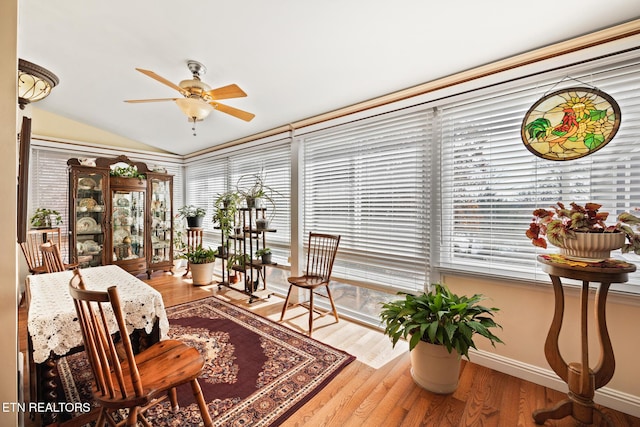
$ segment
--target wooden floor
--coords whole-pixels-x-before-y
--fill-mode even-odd
[[[564,398],[564,394],[463,360],[459,388],[451,395],[438,395],[425,391],[414,384],[410,374],[410,361],[405,345],[392,350],[390,340],[379,331],[342,319],[337,324],[330,314],[315,321],[314,338],[354,355],[357,359],[345,368],[332,382],[287,420],[282,426],[333,426],[337,427],[360,426],[372,427],[413,426],[495,426],[500,427],[535,426],[531,414],[536,409],[552,406]],[[275,296],[249,304],[247,296],[239,292],[225,288],[219,291],[216,286],[206,287],[195,287],[180,275],[156,274],[148,283],[162,293],[166,307],[214,295],[246,308],[275,321],[279,320],[283,299]],[[595,425],[622,427],[640,427],[640,419],[606,408],[598,407],[611,420],[609,425],[598,415]],[[301,306],[289,310],[283,323],[291,328],[302,332],[306,330],[307,312]],[[23,307],[19,312],[20,344],[22,350],[26,349],[26,329],[25,312]],[[569,417],[564,419],[547,421],[544,426],[577,426],[576,422]]]

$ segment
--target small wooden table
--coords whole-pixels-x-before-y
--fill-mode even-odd
[[[568,397],[551,408],[540,409],[533,412],[534,421],[538,424],[542,424],[548,419],[559,419],[570,415],[581,423],[593,424],[593,414],[596,409],[593,400],[595,390],[607,384],[613,376],[615,368],[615,358],[607,327],[605,310],[607,294],[611,283],[625,283],[628,279],[628,273],[636,270],[635,265],[621,261],[609,260],[598,263],[575,262],[567,259],[560,255],[540,255],[537,259],[543,266],[543,270],[550,275],[555,295],[555,310],[551,326],[544,347],[546,359],[556,373],[569,387]],[[581,301],[581,361],[567,364],[560,354],[558,342],[564,314],[564,296],[561,278],[582,280]],[[595,298],[595,320],[601,349],[599,361],[595,368],[591,369],[589,363],[587,327],[587,313],[590,282],[599,282]]]
[[[187,241],[186,245],[188,251],[193,251],[197,249],[197,247],[202,245],[203,239],[203,228],[197,227],[192,227],[187,229]],[[182,277],[188,276],[190,272],[190,264],[191,263],[187,262],[187,267],[185,272]]]

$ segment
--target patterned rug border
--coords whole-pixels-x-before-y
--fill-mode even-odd
[[[213,295],[207,297],[166,307],[170,325],[173,316],[198,304],[203,305],[208,305],[210,309],[216,312],[225,314],[230,320],[248,329],[261,336],[275,335],[271,331],[275,330],[282,334],[295,338],[306,343],[311,343],[319,349],[339,356],[341,360],[337,362],[331,372],[320,381],[309,386],[309,390],[301,390],[299,394],[303,396],[283,413],[268,422],[268,426],[278,426],[308,402],[325,387],[347,366],[357,358],[343,350],[322,342],[256,313],[247,309]],[[225,416],[230,416],[232,413],[224,413],[215,420],[216,424],[224,422]],[[302,353],[297,347],[289,345],[290,350]],[[221,310],[212,304],[208,304],[208,300],[225,308]],[[241,317],[247,317],[260,325],[252,324]],[[262,389],[259,393],[265,393]],[[279,340],[285,341],[280,337]],[[250,403],[246,400],[245,404]]]

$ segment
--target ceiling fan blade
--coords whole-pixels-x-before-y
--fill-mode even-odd
[[[179,98],[163,98],[161,99],[151,99],[131,100],[126,100],[123,102],[132,103],[138,103],[155,102],[170,101],[174,101]]]
[[[235,84],[230,84],[230,85],[210,90],[210,91],[206,92],[211,98],[215,100],[222,99],[236,98],[241,97],[246,97],[247,95],[240,87]]]
[[[210,102],[211,105],[217,110],[233,116],[248,122],[252,120],[255,116],[254,114],[232,107],[222,104],[215,102]]]
[[[153,71],[137,68],[136,69],[136,70],[162,83],[176,90],[182,94],[185,95],[185,90],[168,80],[160,76],[154,72]]]

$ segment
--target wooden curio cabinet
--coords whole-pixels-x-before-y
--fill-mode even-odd
[[[109,170],[82,166],[70,167],[69,196],[70,203],[69,210],[69,250],[71,263],[76,263],[81,267],[85,267],[103,265],[108,263],[105,253],[106,231],[108,225],[107,216],[110,211],[109,189]]]
[[[115,158],[100,158],[95,160],[95,166],[80,163],[80,159],[70,159],[68,163],[70,172],[70,222],[69,226],[70,240],[70,259],[82,267],[110,264],[115,264],[135,275],[146,273],[150,278],[152,271],[161,270],[170,272],[173,265],[173,205],[172,201],[173,175],[149,171],[145,163],[133,162],[123,156]]]

